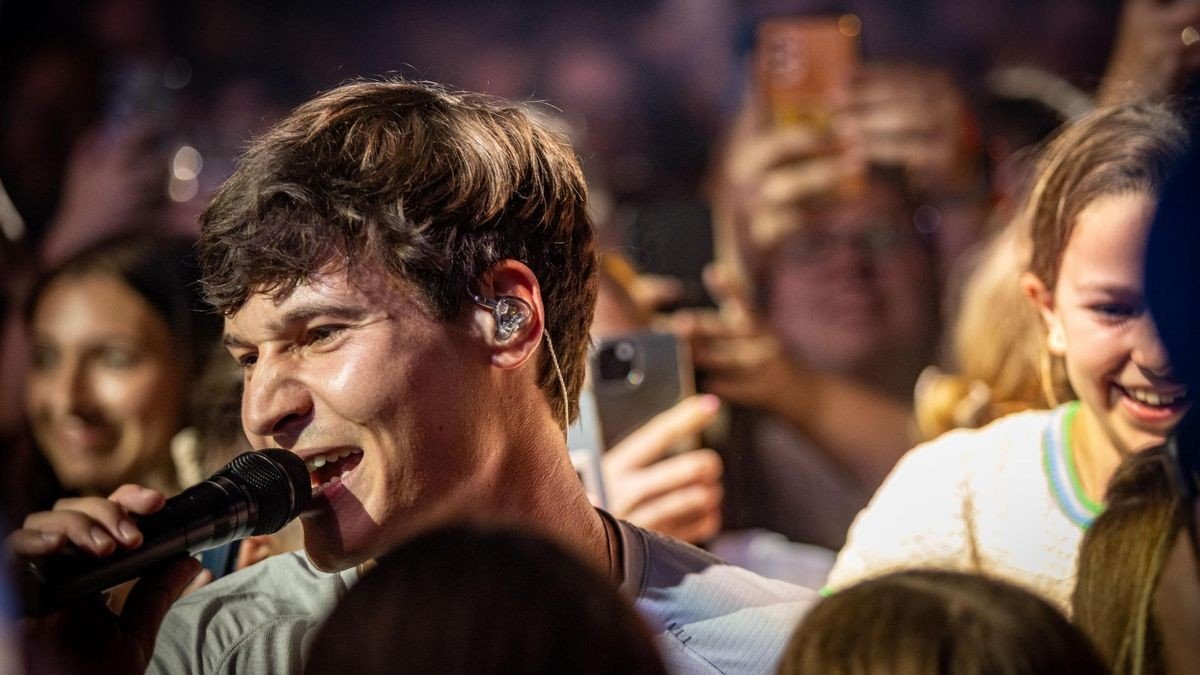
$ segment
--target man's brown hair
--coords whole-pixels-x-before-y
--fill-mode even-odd
[[[567,140],[517,105],[481,95],[449,91],[431,83],[391,80],[352,82],[327,92],[304,104],[254,142],[201,218],[202,235],[199,247],[206,293],[213,306],[226,315],[237,311],[253,292],[267,292],[280,297],[330,263],[351,272],[366,265],[379,267],[419,288],[426,310],[443,321],[459,315],[477,278],[501,259],[515,259],[527,264],[538,278],[546,311],[545,327],[557,348],[573,417],[583,379],[596,286],[595,234],[586,211],[586,187],[579,163]],[[550,359],[542,353],[538,382],[556,409],[560,391]]]

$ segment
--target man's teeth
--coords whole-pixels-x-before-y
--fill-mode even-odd
[[[363,450],[355,448],[356,449],[348,449],[311,458],[306,461],[307,468],[311,472],[324,466],[328,463],[333,463],[352,454],[360,454]]]
[[[1153,406],[1170,406],[1186,396],[1186,393],[1173,395],[1166,394],[1144,389],[1124,389],[1125,393],[1137,401]]]

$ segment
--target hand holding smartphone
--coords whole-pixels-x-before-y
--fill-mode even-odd
[[[673,334],[650,331],[639,331],[601,340],[592,354],[590,364],[603,441],[606,447],[611,447],[660,413],[666,411],[695,391],[694,376],[687,347]],[[699,447],[699,439],[691,439],[676,449],[681,452]]]
[[[833,132],[833,117],[838,92],[850,79],[859,66],[859,49],[858,40],[861,24],[853,14],[837,17],[786,17],[767,20],[758,27],[755,54],[755,78],[760,97],[766,106],[773,124],[777,126],[802,125],[825,135]]]

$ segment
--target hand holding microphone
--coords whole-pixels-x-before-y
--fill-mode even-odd
[[[213,476],[157,507],[161,495],[126,485],[109,500],[85,499],[61,501],[55,511],[30,515],[24,529],[9,537],[10,548],[26,560],[20,575],[27,613],[42,615],[136,577],[156,565],[248,536],[275,532],[306,508],[310,495],[309,474],[302,460],[291,452],[275,449],[241,454]],[[78,550],[64,552],[68,541]],[[144,515],[127,516],[127,509]]]

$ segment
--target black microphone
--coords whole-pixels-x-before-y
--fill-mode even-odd
[[[210,478],[167,500],[162,510],[146,516],[132,516],[143,535],[143,543],[136,549],[124,549],[100,559],[78,550],[28,560],[22,570],[22,591],[27,616],[40,616],[61,608],[75,601],[137,577],[156,564],[219,546],[248,536],[275,533],[304,510],[311,496],[309,473],[303,460],[293,453],[278,448],[241,454]]]

